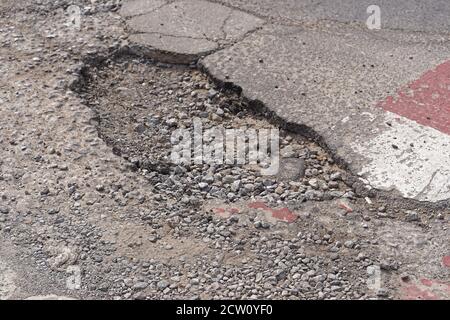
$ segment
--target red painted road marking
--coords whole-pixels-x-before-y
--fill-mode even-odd
[[[444,256],[442,260],[442,262],[445,267],[449,267],[450,269],[450,256]]]
[[[424,290],[415,285],[411,285],[406,287],[403,289],[403,294],[402,298],[405,300],[439,300],[439,297],[437,296],[433,293],[427,290]]]
[[[222,218],[227,218],[231,217],[231,215],[240,213],[240,210],[236,208],[227,208],[215,207],[217,208],[212,208],[213,212],[217,215]]]
[[[431,127],[444,133],[450,135],[450,60],[427,72],[420,78],[399,91],[395,97],[390,96],[384,101],[379,104],[381,108],[407,118],[425,126]]]
[[[276,219],[282,221],[289,223],[291,223],[295,221],[298,217],[298,216],[291,212],[288,208],[274,209],[273,209],[269,207],[264,203],[259,201],[248,204],[248,207],[254,209],[261,209],[270,212],[271,216]]]
[[[450,296],[450,285],[446,283],[439,281],[423,278],[420,281],[414,284],[410,284],[402,287],[401,292],[401,298],[407,300],[448,300]]]
[[[348,204],[343,201],[339,202],[339,207],[343,209],[348,213],[354,212],[353,211],[353,210]]]
[[[431,280],[427,279],[421,279],[421,283],[426,286],[429,287],[430,287],[434,284],[433,283]]]
[[[264,202],[256,201],[246,204],[247,207],[253,209],[260,209],[267,212],[270,216],[272,218],[279,221],[290,223],[294,222],[298,217],[297,215],[285,207],[278,209],[274,209],[267,206]],[[229,207],[224,205],[226,207],[214,207],[210,209],[218,216],[222,218],[228,218],[235,214],[240,214],[244,211],[236,207]]]

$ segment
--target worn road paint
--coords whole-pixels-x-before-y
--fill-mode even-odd
[[[444,266],[450,268],[450,256],[444,256],[442,260],[443,267]]]
[[[352,143],[352,148],[367,159],[367,163],[359,173],[368,180],[371,186],[381,190],[388,190],[397,189],[403,197],[415,199],[421,201],[430,201],[434,202],[448,199],[450,192],[450,136],[435,129],[421,125],[416,122],[387,111],[384,120],[385,126],[378,132],[374,134],[374,138],[368,141]]]
[[[217,208],[212,208],[213,212],[222,218],[228,218],[235,214],[239,214],[240,212],[240,210],[239,209],[234,207],[229,208],[215,207]]]
[[[248,203],[244,202],[239,204],[234,204],[234,206],[230,206],[226,204],[221,204],[215,203],[210,208],[218,217],[223,218],[228,218],[236,214],[242,214],[251,210],[252,209],[258,209],[264,212],[265,220],[271,223],[282,222],[291,223],[295,221],[299,216],[285,207],[279,208],[272,208],[267,205],[264,202],[258,201]]]
[[[432,279],[423,278],[417,282],[408,284],[403,286],[401,290],[401,298],[405,300],[448,300],[450,296],[450,285],[441,281],[432,280]]]
[[[292,212],[287,208],[274,209],[269,207],[264,203],[260,201],[256,201],[258,202],[253,202],[248,205],[249,208],[256,209],[261,209],[269,213],[270,216],[267,218],[272,218],[278,221],[281,221],[285,222],[290,223],[294,222],[298,217],[297,215]]]
[[[424,126],[430,127],[442,132],[450,135],[450,60],[427,72],[420,78],[399,91],[395,96],[391,96],[381,103],[380,107],[387,111],[395,113],[414,121]]]
[[[422,77],[403,88],[394,96],[389,97],[378,105],[386,112],[385,127],[379,135],[375,134],[374,139],[359,145],[355,142],[353,149],[364,155],[369,161],[368,165],[360,172],[370,183],[374,188],[385,190],[397,189],[404,197],[418,200],[435,202],[448,199],[450,192],[450,60],[425,73]]]
[[[347,202],[343,200],[340,200],[338,204],[339,208],[344,209],[346,213],[350,213],[354,211],[353,210]]]

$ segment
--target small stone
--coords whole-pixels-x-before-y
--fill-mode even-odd
[[[140,134],[144,133],[146,129],[146,126],[143,124],[139,124],[135,127],[134,131]]]
[[[226,175],[222,180],[223,183],[228,184],[233,183],[235,181],[235,177],[234,177],[231,175]]]
[[[410,280],[410,276],[406,273],[402,273],[400,276],[401,280],[404,282],[408,282]]]
[[[109,290],[109,286],[108,283],[104,282],[105,283],[101,283],[98,288],[100,291],[107,292]]]
[[[177,119],[173,118],[169,118],[171,119],[166,120],[166,124],[170,127],[176,127],[178,126],[178,122]]]
[[[146,288],[147,288],[148,284],[145,282],[137,282],[133,287],[134,290],[142,290]]]
[[[308,183],[313,189],[317,189],[319,188],[319,184],[317,179],[312,179],[308,181]]]
[[[239,180],[235,181],[234,181],[231,186],[231,190],[234,192],[240,191],[239,190],[241,187],[241,181]]]
[[[380,297],[384,297],[384,298],[388,297],[388,291],[386,289],[382,288],[380,289],[378,289],[376,293],[377,296]]]
[[[305,173],[305,163],[304,159],[292,158],[282,158],[280,161],[280,165],[278,173],[278,180],[283,182],[298,181],[304,177]]]
[[[277,270],[275,276],[277,281],[280,281],[286,279],[287,275],[287,274],[285,270],[278,269],[280,270]]]
[[[350,249],[354,247],[354,242],[350,240],[349,240],[345,242],[344,245],[345,247]]]
[[[252,192],[254,190],[255,186],[253,184],[249,183],[244,185],[244,189],[249,192]]]
[[[210,174],[207,175],[203,177],[203,181],[209,184],[213,183],[214,181],[214,177]]]
[[[209,185],[209,184],[205,182],[202,182],[197,185],[202,189],[202,190],[207,188]]]
[[[211,223],[207,228],[207,233],[211,234],[215,232],[215,229],[213,225]]]
[[[97,263],[99,263],[103,262],[103,258],[100,256],[97,255],[93,257],[93,261]]]
[[[10,212],[9,208],[5,207],[0,207],[0,213],[4,214],[8,214]]]
[[[405,211],[406,215],[405,219],[408,223],[409,222],[419,221],[419,216],[417,212],[413,211]]]
[[[386,261],[388,260],[384,260],[380,262],[380,267],[382,270],[389,271],[394,270],[398,270],[399,267],[397,263],[396,262]]]
[[[279,186],[275,189],[275,193],[279,195],[283,194],[284,190],[283,187]]]
[[[331,252],[330,257],[333,261],[339,259],[339,254],[335,252],[333,253],[332,254]]]
[[[330,176],[330,180],[333,181],[341,180],[341,173],[339,172],[334,172],[336,173],[332,173]]]
[[[51,208],[53,209],[48,210],[48,212],[46,212],[50,215],[53,215],[59,213],[59,209],[55,208]]]
[[[162,280],[157,283],[157,287],[159,290],[163,290],[167,288],[167,286],[168,288],[170,284],[169,282],[165,280]]]
[[[287,145],[289,146],[284,147],[280,152],[283,158],[293,158],[295,157],[295,153],[292,146],[291,145]]]
[[[208,98],[210,99],[214,98],[217,94],[218,92],[216,90],[212,89],[211,88],[208,92]]]

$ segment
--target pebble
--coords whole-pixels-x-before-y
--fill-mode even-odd
[[[8,214],[10,212],[9,208],[5,207],[0,207],[0,213],[4,214]]]

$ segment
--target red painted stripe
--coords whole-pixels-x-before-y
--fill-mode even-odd
[[[445,133],[450,135],[450,60],[427,72],[420,78],[399,91],[395,96],[389,96],[385,101],[381,102],[379,106],[386,110],[407,118],[425,126],[431,127]]]
[[[450,269],[450,256],[444,256],[442,260],[444,266],[449,267]]]

